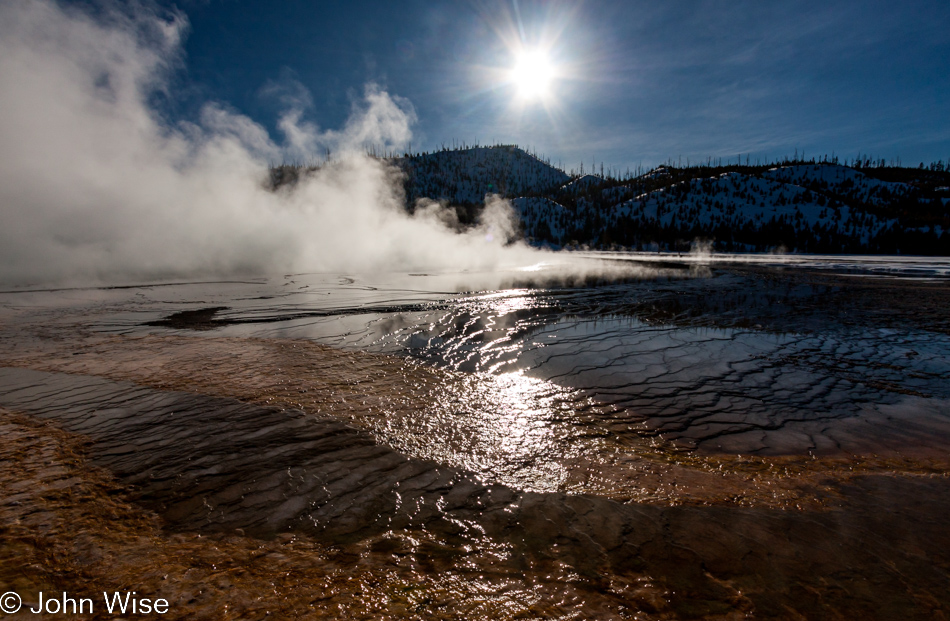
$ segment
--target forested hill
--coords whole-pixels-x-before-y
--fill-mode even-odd
[[[403,171],[408,210],[423,198],[443,201],[456,210],[462,223],[474,222],[487,194],[494,193],[510,199],[521,220],[523,236],[532,244],[556,247],[574,247],[685,250],[700,240],[721,251],[763,251],[780,248],[790,251],[832,253],[889,253],[950,255],[950,166],[942,162],[914,168],[891,166],[866,160],[845,165],[830,161],[784,161],[766,165],[696,166],[662,166],[642,174],[617,177],[591,175],[571,176],[543,159],[512,145],[445,150],[388,159]],[[287,182],[288,166],[272,170],[272,181],[276,186]],[[289,171],[296,179],[299,169]]]
[[[504,146],[467,148],[404,156],[391,160],[406,173],[406,196],[410,205],[420,198],[445,200],[454,205],[473,205],[483,203],[486,195],[492,193],[507,197],[514,197],[553,192],[570,181],[570,176],[561,170],[513,145]]]
[[[924,168],[890,167],[870,160],[851,167],[831,162],[791,161],[755,166],[663,166],[642,174],[616,178],[587,175],[573,177],[514,146],[449,150],[394,159],[407,172],[406,193],[410,202],[421,197],[445,200],[458,207],[463,221],[490,191],[510,198],[521,219],[524,235],[531,243],[556,247],[583,246],[594,248],[687,249],[698,240],[712,243],[717,250],[760,251],[779,248],[803,252],[950,254],[950,173],[942,163]]]
[[[515,198],[513,203],[523,219],[525,235],[538,243],[600,247],[687,249],[695,240],[709,240],[718,250],[759,251],[777,248],[803,252],[905,253],[950,255],[950,196],[948,172],[913,169],[868,170],[827,163],[798,163],[752,169],[679,169],[663,167],[630,181],[603,180],[600,184],[588,183],[582,191],[571,191],[570,184],[551,196]]]

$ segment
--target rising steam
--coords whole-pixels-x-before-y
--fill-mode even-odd
[[[151,96],[168,88],[169,78],[180,64],[184,17],[114,11],[98,18],[42,0],[0,2],[0,281],[5,283],[100,282],[274,273],[305,270],[358,272],[436,269],[485,269],[538,262],[538,253],[520,244],[505,245],[512,232],[510,207],[504,201],[490,200],[481,227],[458,235],[438,205],[421,205],[414,216],[406,215],[398,172],[384,163],[361,155],[367,143],[395,150],[410,140],[414,113],[410,104],[370,84],[343,129],[326,131],[303,120],[310,96],[300,85],[285,81],[269,85],[286,108],[279,123],[284,142],[276,143],[258,123],[217,103],[206,104],[198,124],[166,124],[148,103]],[[275,192],[265,188],[269,162],[307,158],[328,148],[340,157],[289,190]]]

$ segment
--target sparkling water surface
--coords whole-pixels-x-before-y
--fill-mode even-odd
[[[390,593],[420,586],[398,618],[877,618],[928,618],[948,608],[950,484],[950,286],[946,260],[861,257],[719,257],[588,253],[590,265],[610,264],[577,277],[546,264],[503,273],[301,274],[237,281],[9,291],[0,294],[0,342],[9,365],[0,370],[0,406],[37,416],[92,439],[91,455],[134,491],[134,498],[181,532],[240,533],[264,539],[287,532],[342,555],[333,572],[367,571],[358,590],[328,590],[325,601],[359,619],[408,603]],[[312,558],[297,555],[292,571],[310,576]]]
[[[950,314],[942,306],[949,281],[948,260],[904,257],[717,256],[588,253],[582,256],[636,265],[638,270],[616,281],[595,277],[567,286],[540,270],[491,274],[397,274],[377,275],[297,274],[251,282],[194,284],[113,291],[123,311],[97,318],[97,329],[122,333],[157,329],[141,325],[185,309],[218,308],[200,334],[265,338],[305,338],[340,348],[408,356],[436,366],[464,372],[530,378],[578,391],[616,409],[613,415],[599,423],[615,432],[662,438],[684,447],[758,454],[885,450],[911,444],[919,448],[944,443],[950,398]],[[485,285],[495,280],[522,285],[502,289],[466,290],[470,283]]]

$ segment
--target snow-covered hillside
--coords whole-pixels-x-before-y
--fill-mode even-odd
[[[566,173],[514,146],[497,146],[450,150],[398,158],[392,161],[406,173],[406,193],[411,205],[416,199],[425,198],[447,201],[452,204],[467,204],[482,203],[487,194],[497,194],[507,197],[512,197],[548,191],[568,182],[570,178]]]
[[[904,183],[884,181],[872,178],[855,169],[841,165],[811,164],[773,168],[763,173],[761,177],[805,187],[850,202],[874,205],[887,205],[892,203],[898,198],[906,196],[914,191],[914,187]]]
[[[759,251],[780,247],[803,252],[864,252],[950,255],[950,173],[945,166],[926,168],[869,167],[866,161],[857,168],[831,163],[797,162],[780,165],[676,168],[664,165],[634,178],[616,179],[589,174],[574,177],[519,148],[511,145],[454,149],[393,158],[388,161],[403,171],[407,209],[412,210],[420,198],[442,201],[455,210],[462,227],[474,224],[487,194],[497,194],[510,199],[521,220],[523,234],[530,243],[557,247],[568,246],[684,249],[697,239],[711,241],[718,250]],[[272,186],[292,183],[308,169],[284,166],[271,169]]]
[[[828,164],[805,164],[746,172],[728,172],[696,177],[663,167],[625,183],[586,176],[569,183],[545,197],[522,197],[512,201],[522,220],[525,237],[534,242],[553,246],[580,245],[595,247],[683,247],[697,239],[712,240],[722,250],[763,250],[781,245],[789,250],[831,252],[902,252],[933,253],[950,251],[950,238],[944,237],[948,215],[941,198],[926,198],[918,187],[907,183],[878,180],[850,167]],[[914,220],[932,220],[928,226],[912,226]]]
[[[663,189],[644,194],[616,206],[610,213],[610,222],[616,223],[625,218],[641,226],[648,223],[659,227],[684,226],[711,231],[727,228],[736,230],[749,226],[758,228],[769,223],[787,223],[797,228],[823,232],[830,231],[854,238],[865,244],[888,227],[895,224],[897,220],[885,220],[850,207],[819,193],[812,192],[798,185],[733,173],[724,173],[718,177],[684,181]]]

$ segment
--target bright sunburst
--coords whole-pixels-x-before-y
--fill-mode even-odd
[[[511,70],[510,79],[517,89],[518,94],[521,99],[529,101],[536,100],[543,100],[549,97],[551,84],[556,76],[556,68],[548,55],[540,49],[522,50],[516,57],[514,66]]]

